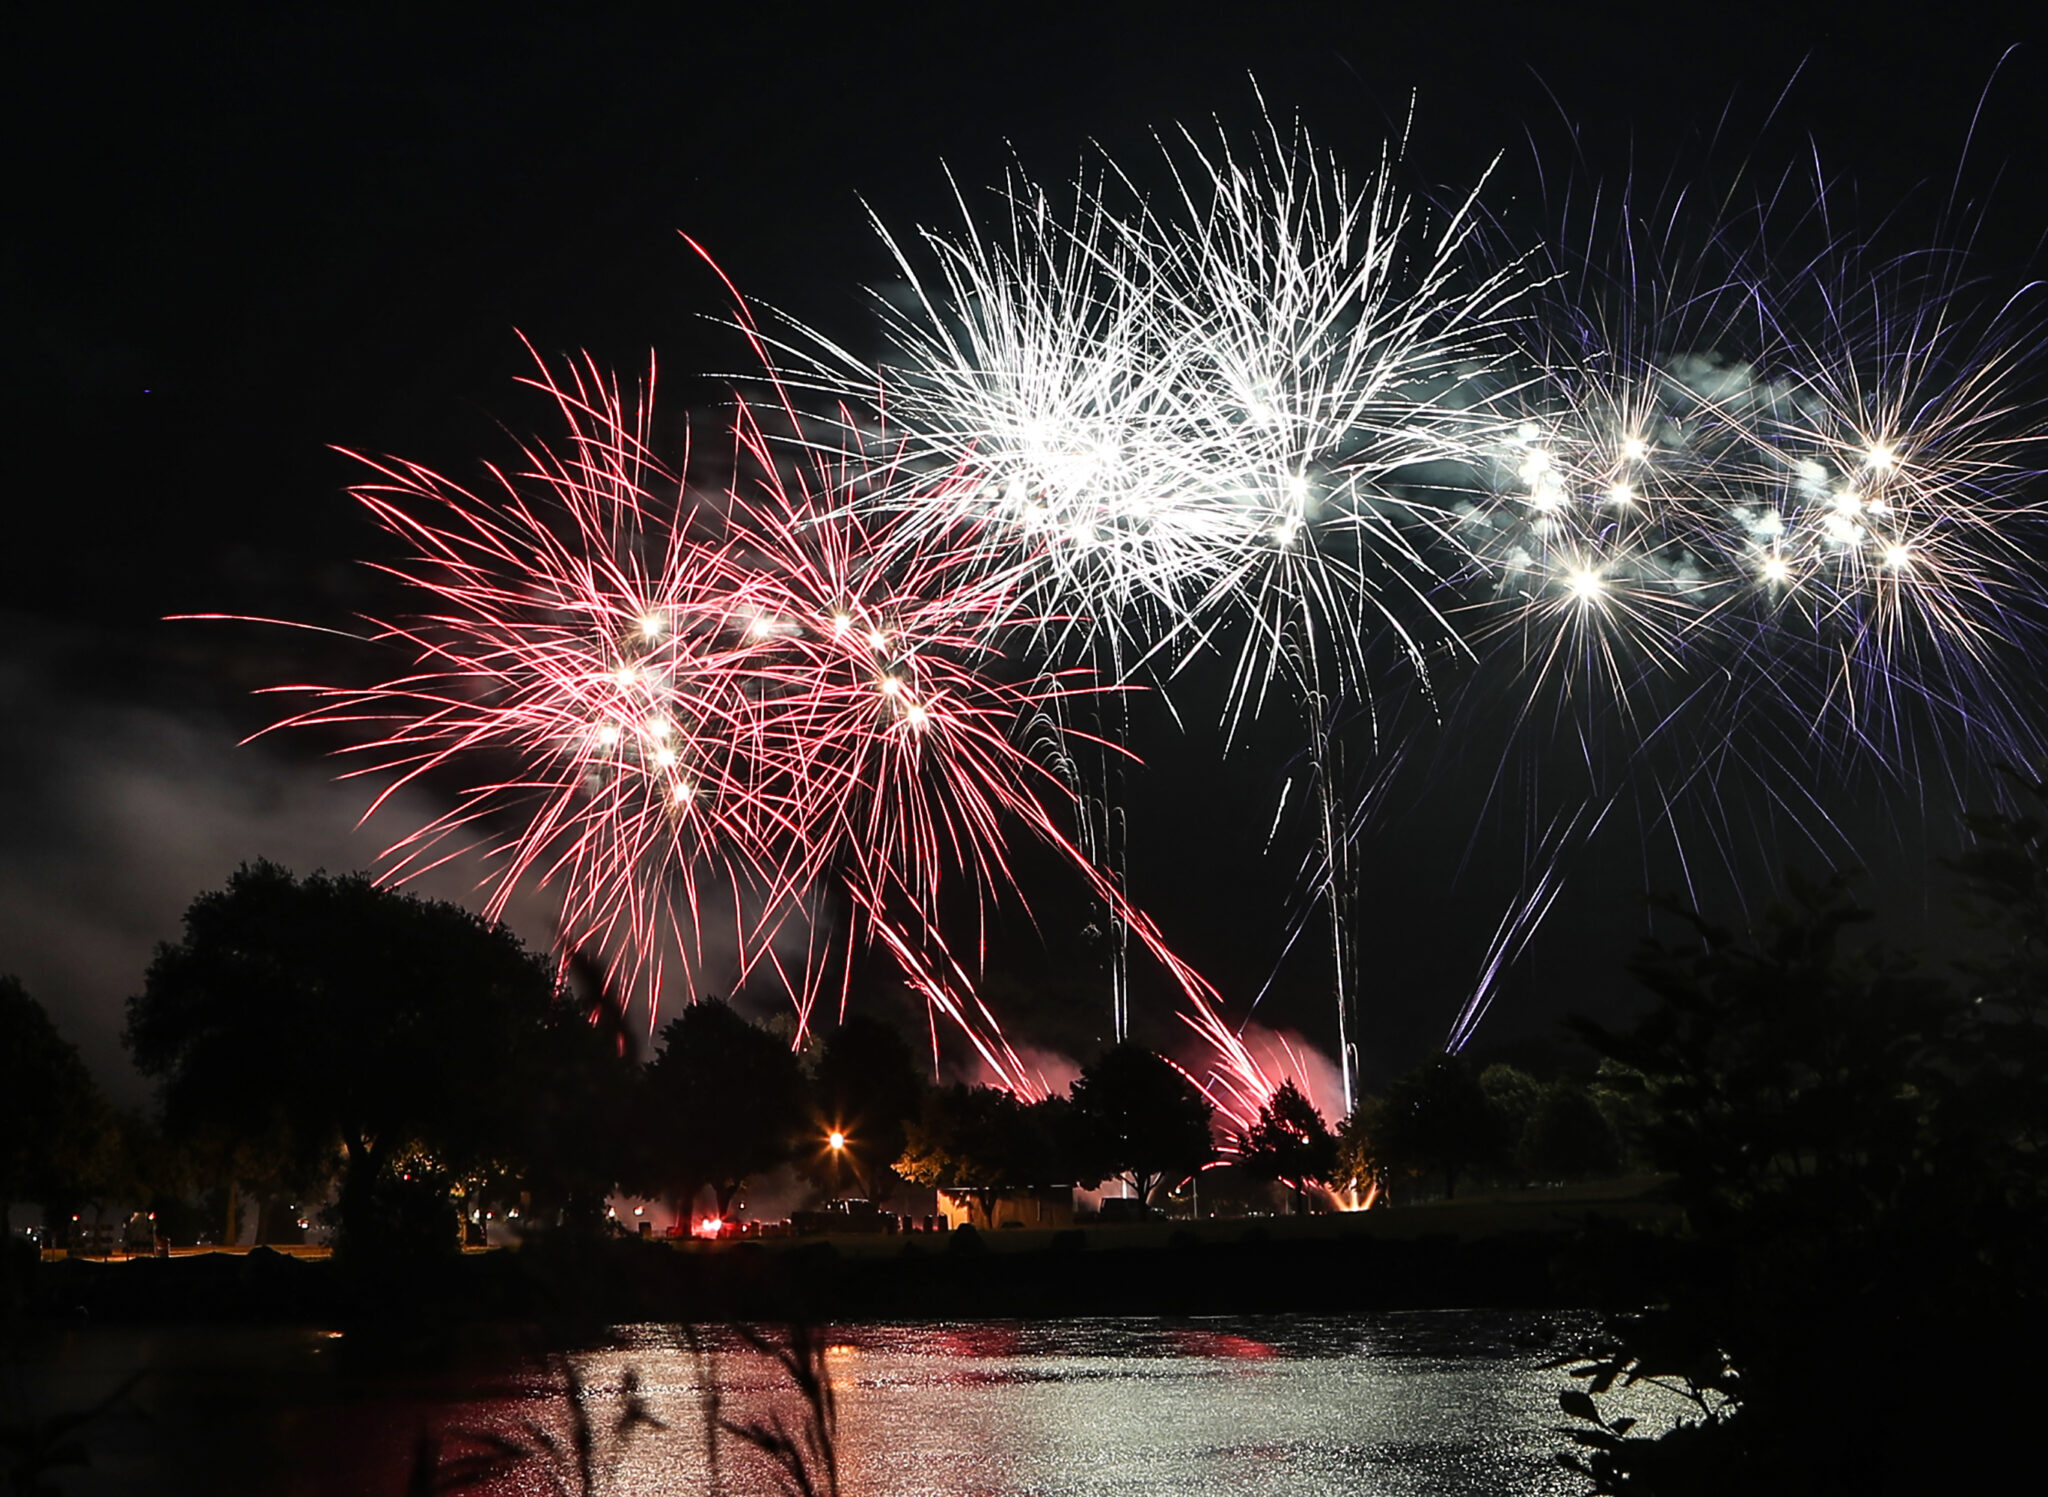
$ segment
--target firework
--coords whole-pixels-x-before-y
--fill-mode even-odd
[[[1615,213],[1616,248],[1573,257],[1524,325],[1522,365],[1541,372],[1497,396],[1503,436],[1476,457],[1456,536],[1475,560],[1459,622],[1482,659],[1464,689],[1477,706],[1453,712],[1466,732],[1512,703],[1500,753],[1576,767],[1575,804],[1543,816],[1527,879],[1451,1032],[1453,1048],[1470,1036],[1502,970],[1554,901],[1564,863],[1625,798],[1676,846],[1689,883],[1694,859],[1679,841],[1680,824],[1704,831],[1739,888],[1761,824],[1846,846],[1838,818],[1861,785],[1918,801],[1941,779],[1959,788],[1981,766],[2039,755],[2029,658],[2041,632],[2040,507],[2032,495],[2039,408],[2022,372],[2041,342],[2038,317],[2025,300],[1983,302],[1952,253],[1883,258],[1834,232],[1824,202],[1779,234],[1773,217],[1791,197],[1781,184],[1745,229],[1724,221],[1689,235],[1677,218]],[[1690,264],[1673,244],[1707,246]]]
[[[736,417],[736,481],[699,497],[655,461],[646,443],[653,379],[636,404],[590,364],[535,381],[553,397],[572,434],[564,446],[527,445],[522,472],[500,473],[488,500],[415,466],[383,462],[357,496],[415,554],[388,570],[428,605],[378,634],[413,651],[414,670],[373,687],[282,687],[318,698],[285,725],[344,724],[385,786],[370,810],[421,776],[461,778],[456,806],[389,849],[391,876],[403,879],[479,843],[497,863],[486,913],[496,916],[521,883],[560,887],[564,944],[610,951],[645,990],[658,993],[671,960],[691,987],[705,962],[705,931],[730,925],[738,977],[771,968],[796,999],[801,1029],[833,969],[823,905],[837,888],[851,924],[898,956],[915,987],[964,1030],[998,1075],[1017,1074],[997,1027],[938,934],[939,910],[956,878],[975,901],[1012,888],[1005,847],[1020,830],[1071,848],[1059,830],[1060,781],[1033,757],[1031,729],[1060,698],[1099,689],[1074,673],[1011,673],[991,649],[992,629],[1020,618],[1003,582],[960,563],[974,543],[892,545],[892,521],[851,502],[860,487],[891,483],[889,464],[852,449],[791,475],[747,408]]]

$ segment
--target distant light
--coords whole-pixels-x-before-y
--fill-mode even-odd
[[[634,1209],[634,1216],[643,1216],[645,1208],[636,1206]]]
[[[843,1132],[834,1129],[828,1136],[827,1141],[830,1148],[835,1151],[842,1150],[846,1143],[846,1138]]]

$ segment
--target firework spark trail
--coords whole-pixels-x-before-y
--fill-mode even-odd
[[[2033,655],[2042,638],[2040,399],[2027,367],[2042,352],[2041,312],[2032,291],[1991,299],[1963,278],[1963,255],[1929,251],[1886,259],[1836,232],[1821,185],[1784,239],[1821,238],[1796,254],[1775,243],[1773,216],[1800,196],[1781,183],[1765,193],[1746,230],[1723,219],[1702,234],[1622,205],[1529,306],[1518,364],[1544,372],[1496,398],[1506,437],[1472,466],[1475,497],[1460,506],[1459,538],[1478,562],[1467,586],[1482,594],[1455,616],[1483,662],[1450,712],[1471,733],[1491,696],[1518,701],[1500,761],[1568,742],[1585,778],[1574,805],[1555,812],[1449,1040],[1462,1045],[1555,897],[1564,866],[1624,798],[1639,799],[1643,835],[1660,828],[1694,881],[1681,823],[1706,829],[1738,891],[1756,839],[1738,828],[1734,801],[1753,799],[1824,852],[1851,845],[1839,818],[1859,781],[1920,801],[1944,778],[1959,804],[1975,771],[2002,760],[2029,762],[2042,751]],[[1685,262],[1673,245],[1706,245],[1717,266]]]
[[[1446,741],[1498,742],[1500,771],[1568,744],[1584,782],[1545,827],[1452,1039],[1462,1044],[1557,896],[1566,864],[1626,797],[1672,834],[1701,812],[1730,871],[1742,858],[1729,789],[1741,781],[1811,837],[1855,778],[1906,785],[2041,748],[2023,656],[2042,631],[2038,399],[2024,386],[2043,343],[2031,300],[1977,307],[1951,256],[1878,260],[1826,227],[1817,251],[1774,256],[1769,192],[1750,244],[1715,220],[1694,263],[1670,265],[1686,226],[1622,201],[1552,247],[1553,264],[1479,254],[1474,196],[1429,220],[1395,185],[1395,154],[1354,187],[1330,157],[1270,124],[1249,152],[1182,133],[1159,146],[1172,190],[1151,196],[1106,158],[1074,184],[1070,211],[1019,172],[1000,190],[992,227],[955,191],[962,228],[884,238],[911,296],[881,303],[891,351],[877,368],[794,321],[772,345],[737,306],[776,395],[734,419],[735,480],[697,497],[648,454],[649,391],[632,403],[590,363],[541,378],[571,430],[560,451],[535,443],[488,500],[411,464],[383,462],[357,496],[415,555],[387,572],[434,601],[424,616],[379,630],[417,655],[414,672],[370,689],[326,688],[291,723],[347,726],[388,786],[476,764],[454,809],[390,849],[394,876],[411,876],[481,839],[499,857],[491,913],[523,882],[562,887],[568,940],[627,953],[626,968],[659,989],[670,953],[694,982],[712,903],[729,904],[742,974],[772,970],[795,998],[801,1028],[858,940],[879,943],[1006,1085],[1031,1083],[940,929],[948,906],[1017,895],[1005,848],[1019,831],[1048,842],[1188,997],[1184,1020],[1214,1052],[1208,1087],[1234,1118],[1278,1084],[1124,889],[1114,778],[1127,748],[1119,692],[1213,653],[1229,664],[1217,715],[1226,745],[1278,695],[1304,710],[1339,992],[1339,1053],[1350,1097],[1351,857],[1337,790],[1336,704],[1363,703],[1380,754],[1377,662],[1388,652],[1436,712],[1429,657],[1473,660],[1441,726]],[[829,395],[832,414],[806,421],[790,392]],[[844,938],[827,930],[830,890],[849,912]]]
[[[409,878],[481,841],[499,860],[487,909],[494,917],[521,883],[561,886],[565,945],[618,951],[623,973],[658,992],[672,949],[693,987],[710,900],[731,901],[741,977],[758,967],[776,972],[807,1026],[838,943],[821,937],[818,890],[836,886],[864,927],[1008,1085],[1028,1086],[1026,1073],[936,930],[956,879],[975,903],[1014,889],[1005,850],[1020,830],[1041,836],[1086,869],[1055,814],[1064,788],[1017,733],[1099,687],[1077,671],[1012,676],[992,647],[993,629],[1020,619],[1004,582],[962,564],[974,545],[892,545],[892,519],[850,501],[861,487],[890,483],[890,462],[853,449],[790,476],[750,410],[735,420],[738,481],[704,501],[659,466],[646,447],[651,384],[635,407],[587,361],[564,377],[541,376],[572,433],[561,452],[534,443],[488,501],[412,464],[381,463],[357,496],[415,554],[386,571],[429,602],[418,617],[377,630],[416,653],[415,670],[370,688],[298,686],[316,702],[278,726],[334,725],[367,738],[349,748],[375,762],[354,773],[388,777],[367,816],[405,783],[454,771],[470,780],[447,815],[403,835],[390,851],[392,877]],[[800,960],[784,951],[786,927],[805,926]]]
[[[1468,449],[1493,417],[1477,400],[1448,400],[1494,360],[1494,326],[1522,288],[1515,268],[1470,274],[1471,203],[1429,231],[1385,158],[1359,189],[1303,135],[1270,125],[1249,153],[1183,136],[1160,146],[1173,191],[1150,200],[1116,162],[1104,160],[1078,183],[1070,216],[1020,172],[1007,183],[994,232],[960,199],[961,229],[906,244],[876,224],[912,295],[906,308],[879,297],[892,350],[877,369],[797,323],[785,344],[808,383],[848,402],[873,392],[912,452],[970,482],[892,500],[941,533],[971,514],[999,544],[988,565],[1018,577],[1018,597],[1063,623],[1036,640],[1041,658],[1087,657],[1112,677],[1169,675],[1212,648],[1236,659],[1224,715],[1231,737],[1284,677],[1320,721],[1334,692],[1366,691],[1367,637],[1389,632],[1417,667],[1428,644],[1449,637],[1425,558],[1445,526],[1440,509],[1384,482],[1391,475]],[[1091,836],[1089,847],[1106,876],[1121,884],[1114,835]],[[1345,966],[1345,913],[1332,909],[1334,960]],[[1101,799],[1107,829],[1117,822],[1106,776]]]

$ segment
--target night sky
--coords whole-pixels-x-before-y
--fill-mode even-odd
[[[699,239],[743,290],[865,348],[876,343],[864,286],[887,275],[861,203],[898,227],[947,217],[942,162],[972,189],[996,180],[1009,156],[1057,181],[1091,142],[1143,161],[1151,130],[1218,117],[1239,133],[1255,122],[1254,89],[1362,172],[1415,105],[1409,184],[1451,192],[1503,156],[1490,199],[1505,213],[1578,157],[1595,174],[1820,157],[1845,207],[1926,225],[1948,194],[1982,95],[1962,196],[1990,202],[1977,250],[2005,282],[2027,277],[2048,214],[2048,57],[2008,22],[1863,6],[1826,25],[1796,6],[1635,6],[1564,19],[1550,7],[975,6],[934,25],[867,7],[535,7],[251,10],[248,14],[38,15],[10,20],[14,161],[0,274],[9,310],[6,641],[0,660],[0,969],[18,973],[121,1100],[143,1094],[119,1050],[122,1003],[190,898],[258,855],[304,871],[364,867],[406,825],[439,809],[422,788],[359,834],[365,787],[332,783],[331,739],[240,740],[278,715],[251,691],[287,680],[369,680],[387,660],[279,629],[160,621],[171,613],[226,612],[340,625],[389,603],[362,563],[387,544],[343,492],[355,471],[329,444],[406,456],[463,479],[548,415],[513,379],[528,366],[515,329],[544,351],[584,350],[628,372],[659,355],[671,438],[718,429],[719,371],[742,367],[718,284],[677,235]],[[1131,789],[1132,891],[1184,954],[1241,1003],[1274,972],[1300,841],[1261,851],[1296,735],[1285,721],[1261,728],[1225,757],[1215,734],[1151,722]],[[1478,813],[1465,774],[1363,847],[1367,1074],[1383,1077],[1441,1038],[1519,871],[1524,829]],[[1546,1035],[1562,1011],[1624,1002],[1620,967],[1667,865],[1625,828],[1586,863],[1508,988],[1482,1042]],[[1014,1037],[1072,1055],[1100,1043],[1109,1006],[1088,987],[1075,891],[1046,867],[1038,938],[1013,912],[994,947]],[[1938,794],[1906,813],[1860,808],[1875,894],[1907,920],[1932,907],[1919,870],[1953,838],[1954,806]],[[1329,1044],[1319,969],[1308,955],[1282,967],[1261,1016]],[[1146,981],[1140,1035],[1171,1038],[1169,1004]],[[548,940],[545,904],[529,899],[511,917],[529,940]],[[426,892],[465,898],[469,881],[452,870]]]

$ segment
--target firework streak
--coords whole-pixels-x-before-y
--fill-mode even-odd
[[[392,875],[406,878],[479,844],[495,857],[490,914],[526,883],[559,890],[565,946],[610,952],[650,996],[721,961],[791,993],[802,1031],[834,988],[843,1009],[854,953],[878,946],[1007,1086],[1036,1087],[975,990],[980,961],[945,935],[1017,890],[1006,849],[1020,833],[1049,844],[1187,997],[1186,1020],[1211,1051],[1204,1086],[1240,1127],[1299,1063],[1254,1057],[1215,993],[1125,896],[1114,804],[1129,688],[1169,688],[1192,659],[1222,657],[1224,738],[1279,700],[1302,715],[1319,873],[1305,880],[1331,925],[1343,1098],[1353,1100],[1354,894],[1362,813],[1342,805],[1345,715],[1370,723],[1367,782],[1381,788],[1432,758],[1381,704],[1392,668],[1443,742],[1509,767],[1568,745],[1584,773],[1562,808],[1532,818],[1525,876],[1449,1040],[1461,1047],[1554,900],[1572,855],[1632,795],[1667,827],[1695,800],[1732,865],[1739,820],[1722,798],[1739,778],[1799,827],[1828,822],[1830,789],[2039,752],[2029,660],[2041,623],[2036,317],[2016,298],[1973,309],[1952,257],[1870,260],[1837,236],[1795,256],[1765,254],[1767,212],[1739,254],[1725,222],[1696,234],[1724,263],[1654,264],[1684,232],[1622,206],[1574,252],[1489,250],[1476,194],[1436,211],[1397,191],[1391,157],[1357,186],[1303,137],[1270,129],[1245,156],[1183,136],[1161,144],[1162,194],[1101,158],[1063,204],[1019,173],[986,223],[960,198],[962,228],[885,238],[909,293],[880,300],[889,350],[877,365],[788,318],[771,341],[741,312],[773,393],[733,416],[730,479],[693,487],[649,452],[652,375],[636,400],[589,362],[540,378],[569,431],[475,494],[415,465],[382,461],[356,495],[412,555],[387,569],[426,604],[377,633],[412,653],[410,673],[371,688],[289,687],[314,699],[290,724],[346,724],[385,798],[423,775],[464,785],[453,809],[390,848]]]

